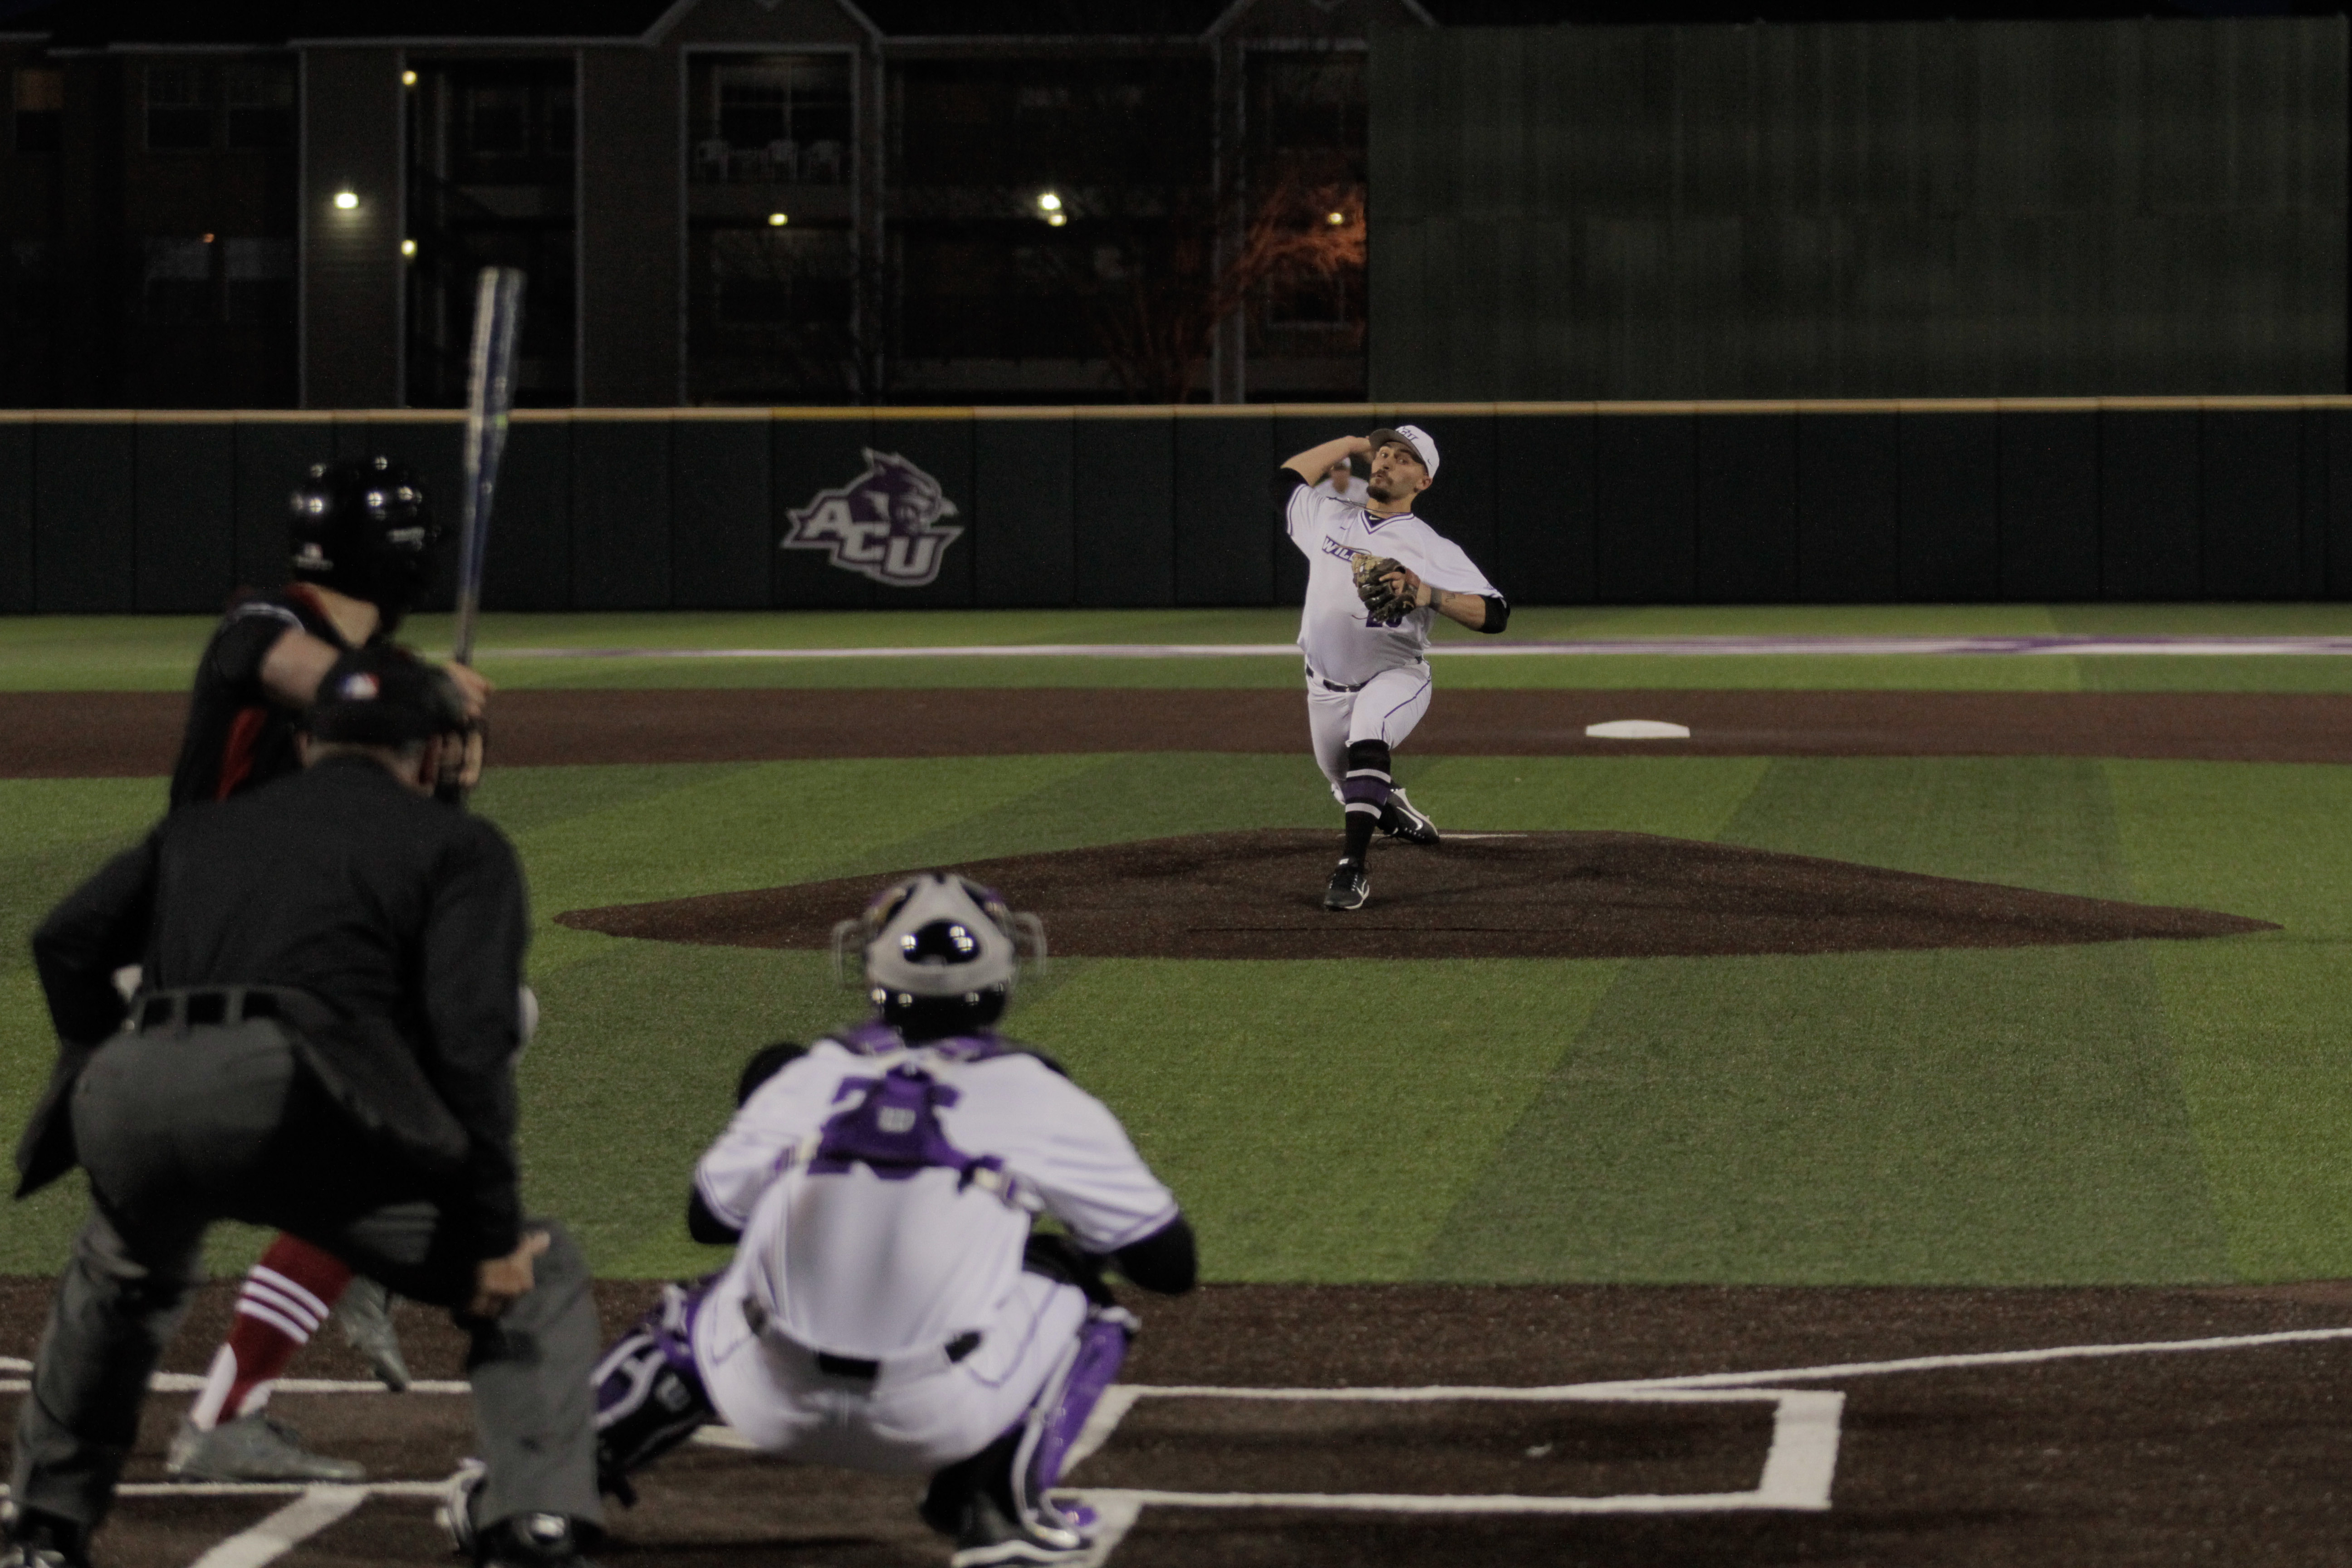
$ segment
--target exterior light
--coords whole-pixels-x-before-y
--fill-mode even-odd
[[[776,227],[785,226],[789,221],[788,215],[780,211],[771,213],[768,216],[767,221],[770,226]]]
[[[215,242],[215,235],[212,233],[206,233],[202,236],[202,243],[209,245]]]
[[[359,205],[359,199],[355,193],[349,190],[337,192],[333,198],[333,205],[340,210],[349,211],[356,209]]]
[[[1045,220],[1049,226],[1057,228],[1065,226],[1067,220],[1066,214],[1057,211],[1048,215]]]
[[[1056,193],[1048,191],[1037,195],[1036,205],[1040,211],[1048,214],[1059,214],[1063,208],[1063,202]]]
[[[1344,225],[1347,220],[1344,213],[1338,211],[1332,211],[1327,215],[1327,224],[1333,226],[1339,226]]]
[[[417,250],[416,241],[412,238],[404,238],[400,245],[401,254],[405,258],[414,258]]]
[[[417,73],[413,69],[404,69],[401,75],[401,80],[404,87],[413,88],[416,86],[418,79]]]

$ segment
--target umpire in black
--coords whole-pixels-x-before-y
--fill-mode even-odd
[[[447,679],[386,646],[344,653],[322,681],[305,739],[306,770],[238,798],[179,810],[58,906],[34,937],[35,961],[60,1042],[60,1060],[17,1151],[21,1197],[80,1163],[89,1176],[93,1205],[57,1291],[19,1423],[3,1565],[78,1568],[111,1501],[150,1377],[199,1271],[203,1233],[221,1218],[276,1226],[311,1241],[404,1297],[447,1307],[473,1337],[468,1364],[486,1469],[460,1494],[477,1561],[519,1564],[572,1562],[598,1526],[590,1373],[600,1341],[584,1258],[558,1225],[521,1217],[514,1147],[520,966],[530,927],[514,851],[493,826],[431,797],[443,760],[459,754],[465,716]],[[145,987],[126,1007],[110,983],[114,969],[142,963]]]

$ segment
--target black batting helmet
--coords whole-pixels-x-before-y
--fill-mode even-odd
[[[389,629],[432,586],[442,537],[422,487],[408,467],[386,456],[312,465],[291,498],[290,539],[292,576],[377,605]]]

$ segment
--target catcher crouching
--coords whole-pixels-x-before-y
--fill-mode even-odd
[[[1439,448],[1426,431],[1410,424],[1360,437],[1340,437],[1297,454],[1276,472],[1275,490],[1288,536],[1310,563],[1298,642],[1304,656],[1313,752],[1345,814],[1342,855],[1323,896],[1326,910],[1360,909],[1369,896],[1368,852],[1375,830],[1409,843],[1435,844],[1439,832],[1395,783],[1392,756],[1427,711],[1433,686],[1425,654],[1433,618],[1440,615],[1482,633],[1501,633],[1510,608],[1461,548],[1414,514],[1412,506],[1439,471]],[[1371,472],[1362,505],[1317,490],[1316,482],[1342,458],[1369,456]]]
[[[1024,934],[1042,957],[1042,928],[964,878],[929,873],[889,888],[835,933],[836,959],[856,939],[876,1016],[801,1047],[771,1046],[746,1064],[734,1120],[699,1161],[688,1220],[696,1239],[736,1245],[730,1266],[690,1289],[674,1286],[640,1324],[609,1349],[596,1370],[598,1464],[604,1490],[631,1501],[630,1477],[717,1415],[761,1449],[798,1462],[930,1477],[920,1516],[953,1542],[953,1568],[1072,1562],[1092,1550],[1087,1510],[1050,1498],[1068,1454],[1139,1327],[1102,1283],[1106,1264],[1147,1290],[1181,1294],[1195,1281],[1194,1238],[1173,1197],[1144,1163],[1115,1116],[1048,1059],[993,1031],[1013,985]],[[1059,1220],[1066,1235],[1033,1234],[1038,1214]]]

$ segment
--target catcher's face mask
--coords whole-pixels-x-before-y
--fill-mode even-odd
[[[1045,960],[1044,927],[1035,916],[1013,912],[994,891],[952,873],[927,873],[883,890],[857,920],[843,921],[835,930],[835,974],[847,982],[847,948],[854,940],[862,949],[862,977],[871,991],[911,997],[963,997],[1014,983],[1024,956],[1041,968]]]

